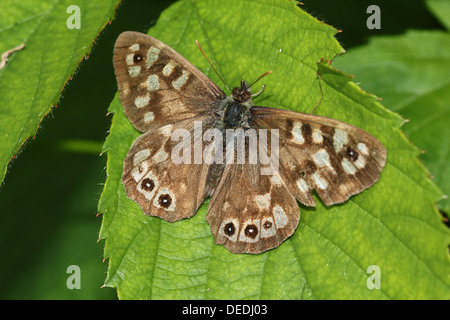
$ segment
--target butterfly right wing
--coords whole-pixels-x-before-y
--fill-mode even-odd
[[[128,31],[120,34],[115,44],[114,51],[114,66],[120,94],[120,98],[126,114],[136,129],[144,132],[187,119],[193,120],[207,114],[211,115],[215,111],[226,96],[224,92],[205,75],[177,52],[159,40],[141,33]]]

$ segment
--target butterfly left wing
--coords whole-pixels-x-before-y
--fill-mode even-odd
[[[144,132],[170,124],[186,120],[194,121],[198,117],[206,115],[212,116],[222,101],[226,96],[224,92],[205,75],[177,52],[162,42],[150,36],[141,33],[128,31],[121,33],[115,44],[114,51],[114,67],[120,93],[120,98],[126,114],[136,129]]]
[[[217,244],[222,244],[233,253],[250,253],[257,254],[278,246],[295,231],[301,216],[295,198],[290,192],[278,173],[271,175],[260,175],[260,164],[231,164],[226,166],[221,179],[211,198],[206,219],[210,225]]]
[[[283,180],[290,190],[301,203],[310,206],[315,206],[315,201],[312,195],[313,188],[327,206],[345,201],[351,196],[359,193],[373,185],[378,179],[386,161],[386,149],[378,140],[363,130],[346,123],[330,118],[284,110],[262,107],[253,107],[251,110],[255,126],[260,128],[279,129],[279,171]]]
[[[192,159],[194,151],[191,147],[191,139],[193,127],[189,127],[189,122],[184,121],[174,125],[170,124],[153,131],[145,133],[137,138],[130,149],[124,162],[122,180],[128,197],[136,202],[147,215],[160,217],[167,221],[172,222],[193,216],[207,196],[212,192],[215,182],[211,177],[210,165],[193,163]],[[176,160],[173,151],[178,147],[187,147],[190,161],[184,162]],[[177,141],[172,140],[172,135],[177,129],[182,129],[188,138]],[[206,126],[210,125],[212,120],[203,119]]]

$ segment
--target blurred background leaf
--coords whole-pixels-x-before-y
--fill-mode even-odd
[[[0,36],[3,40],[0,44],[0,53],[24,43],[25,48],[11,56],[6,67],[0,70],[0,111],[2,115],[0,119],[0,140],[2,144],[0,151],[0,181],[2,181],[6,172],[7,165],[10,160],[29,137],[34,136],[42,119],[58,101],[62,90],[69,78],[74,72],[77,66],[89,52],[92,45],[99,32],[112,18],[119,0],[105,0],[93,2],[84,0],[72,1],[60,1],[54,0],[38,1],[27,0],[23,1],[5,1],[1,2],[0,19]],[[67,20],[74,12],[67,9],[71,5],[77,5],[80,11],[80,29],[69,29]]]
[[[450,1],[444,0],[427,0],[426,3],[427,5],[440,22],[448,29],[446,30],[450,30]]]
[[[9,166],[5,181],[0,190],[0,249],[2,253],[2,262],[0,266],[0,299],[21,298],[35,299],[54,298],[84,299],[88,298],[105,299],[116,298],[116,291],[108,288],[99,289],[106,279],[107,262],[102,264],[104,242],[96,243],[101,218],[96,218],[97,204],[105,177],[106,156],[99,157],[100,146],[109,129],[111,117],[104,117],[117,89],[112,66],[112,50],[114,42],[120,32],[127,30],[146,32],[155,22],[162,10],[169,5],[170,1],[131,0],[122,2],[111,25],[107,26],[98,37],[88,60],[82,61],[73,78],[65,87],[57,107],[41,123],[35,140],[30,139],[18,156]],[[369,37],[376,35],[401,34],[410,29],[443,29],[439,21],[433,17],[422,0],[411,0],[406,7],[404,3],[391,1],[343,0],[338,2],[329,0],[304,0],[304,9],[325,22],[343,31],[335,36],[346,50],[365,43]],[[367,19],[366,8],[372,4],[378,4],[382,11],[382,30],[368,30],[365,24]],[[13,34],[2,34],[1,52],[17,45],[17,41],[26,36],[30,29],[21,23],[22,28],[16,28]],[[82,290],[67,290],[67,267],[73,264],[80,265]],[[68,72],[54,91],[55,95],[47,107],[56,102],[61,88],[74,70],[68,68]],[[1,27],[21,21],[16,16],[2,16]],[[46,3],[35,1],[22,9],[33,13]],[[0,0],[2,11],[9,6],[18,7],[22,2]],[[60,18],[64,25],[69,14],[65,14],[66,1]],[[200,223],[204,223],[204,216],[200,212],[195,219]],[[203,231],[207,237],[210,231],[201,228],[190,231]],[[10,56],[11,65],[18,57]],[[448,270],[448,265],[442,265],[442,271]],[[236,256],[234,261],[238,264],[241,257]],[[308,286],[304,291],[304,297],[308,296]],[[34,56],[31,61],[39,61]],[[411,277],[413,283],[417,278]],[[274,262],[270,260],[267,266]]]

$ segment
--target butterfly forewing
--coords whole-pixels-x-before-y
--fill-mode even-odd
[[[193,120],[205,114],[211,114],[218,108],[218,104],[226,97],[225,93],[219,88],[201,72],[178,53],[168,46],[160,41],[147,35],[135,32],[124,32],[117,39],[114,50],[114,66],[120,94],[120,98],[126,114],[134,126],[139,130],[143,132],[159,128],[164,125],[170,124],[188,119]]]
[[[180,128],[192,133],[194,120],[202,122],[206,130],[213,124],[212,115],[226,96],[223,91],[183,57],[171,48],[155,38],[136,32],[125,32],[120,35],[115,44],[114,55],[114,66],[120,94],[120,98],[126,114],[135,128],[145,133],[134,142],[125,160],[122,179],[128,196],[139,204],[146,214],[160,217],[168,221],[175,221],[194,215],[206,196],[211,193],[211,186],[207,181],[215,181],[209,172],[209,165],[189,163],[173,163],[171,156],[171,151],[177,142],[170,139],[172,131]],[[190,153],[194,153],[190,145]]]
[[[279,129],[280,148],[279,149],[280,173],[290,190],[299,201],[309,206],[315,205],[315,201],[311,195],[313,188],[326,205],[344,202],[351,196],[361,192],[375,183],[378,179],[386,161],[386,151],[383,145],[375,138],[363,130],[343,122],[324,117],[277,109],[260,107],[253,107],[252,112],[256,124],[261,127]]]

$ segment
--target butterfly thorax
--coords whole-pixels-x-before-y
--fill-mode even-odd
[[[225,100],[223,106],[224,113],[223,114],[223,129],[234,129],[241,128],[246,129],[250,128],[249,122],[251,114],[250,109],[253,105],[251,98],[251,94],[250,89],[245,81],[241,80],[241,86],[233,89],[232,95]]]

